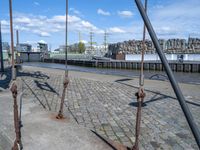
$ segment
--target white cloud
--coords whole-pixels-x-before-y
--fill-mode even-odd
[[[37,42],[47,44],[47,42],[43,40],[41,40]]]
[[[1,25],[4,26],[8,26],[9,24],[9,22],[5,20],[1,20]]]
[[[47,32],[41,32],[38,34],[42,37],[50,37],[51,35]]]
[[[88,42],[89,41],[83,40],[81,40],[82,43],[87,44]]]
[[[123,11],[118,11],[118,15],[121,17],[127,18],[131,18],[133,15],[134,14],[130,11],[125,10]]]
[[[34,33],[42,37],[50,37],[51,36],[50,33],[49,33],[46,31],[38,29],[36,29],[32,31]]]
[[[103,9],[98,9],[97,12],[98,14],[106,16],[110,16],[111,15],[110,12],[102,10]]]
[[[58,15],[54,16],[50,19],[48,19],[49,22],[56,23],[62,23],[66,22],[66,16],[64,15]]]
[[[23,16],[24,17],[19,17],[14,19],[14,22],[17,23],[27,24],[31,23],[31,19],[27,17]]]
[[[81,19],[79,17],[75,16],[68,16],[68,21],[69,23],[73,23],[81,21]]]
[[[19,13],[17,13],[13,15],[13,21],[14,29],[18,29],[20,31],[37,34],[38,36],[47,37],[51,36],[52,33],[60,32],[61,33],[65,32],[66,16],[64,15],[57,15],[50,17],[37,15],[25,14]],[[74,15],[69,15],[68,18],[68,23],[69,31],[75,32],[80,31],[84,33],[87,33],[91,31],[91,30],[96,33],[102,33],[103,31],[90,22],[86,20],[81,19],[81,18]],[[5,33],[9,32],[9,21],[7,20],[2,20],[2,25],[3,33]]]
[[[70,8],[69,11],[70,11],[76,15],[78,15],[78,16],[82,15],[81,12],[74,8]]]
[[[108,32],[115,33],[125,33],[126,31],[122,29],[121,29],[118,27],[112,27],[108,29]]]
[[[35,1],[34,4],[34,5],[39,6],[40,4],[39,3]]]

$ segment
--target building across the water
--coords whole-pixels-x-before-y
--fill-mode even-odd
[[[2,42],[2,50],[5,51],[9,51],[10,50],[10,46],[8,42]]]
[[[48,53],[48,44],[43,42],[38,42],[37,44],[37,48],[39,52],[46,53]]]
[[[21,44],[17,44],[16,49],[18,52],[31,52],[32,50],[32,45],[31,44],[23,43],[19,43]]]
[[[188,50],[192,52],[199,52],[200,54],[200,39],[198,38],[189,38],[188,41]]]
[[[184,54],[188,53],[195,54],[200,54],[200,39],[198,38],[188,38],[188,40],[184,39],[180,39],[176,38],[178,39],[169,39],[167,40],[163,39],[159,39],[159,41],[161,48],[165,53],[172,54]],[[142,40],[130,40],[128,41],[120,42],[112,44],[109,44],[108,49],[107,55],[110,57],[114,58],[119,54],[125,54],[123,55],[130,54],[140,54],[143,49]],[[145,40],[146,47],[147,47],[145,51],[146,54],[155,54],[156,52],[154,45],[152,41],[147,39],[148,40]]]
[[[168,53],[185,53],[187,49],[187,43],[185,39],[169,39],[169,41],[168,39],[166,43],[166,47],[165,51]]]

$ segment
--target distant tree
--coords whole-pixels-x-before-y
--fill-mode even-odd
[[[79,42],[78,47],[79,53],[84,53],[86,49],[85,44],[83,42]]]

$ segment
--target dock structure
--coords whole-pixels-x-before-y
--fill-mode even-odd
[[[68,64],[71,65],[83,66],[90,67],[103,68],[122,69],[128,69],[139,70],[141,67],[140,62],[134,61],[130,61],[114,60],[110,61],[100,60],[68,60]],[[200,73],[200,62],[181,62],[171,61],[173,62],[169,62],[170,68],[171,66],[172,71],[181,72],[193,72]],[[145,70],[164,71],[164,67],[162,63],[157,61],[145,61],[144,64],[144,70]],[[57,59],[45,59],[44,62],[51,63],[57,63],[64,64],[65,62],[65,60]]]

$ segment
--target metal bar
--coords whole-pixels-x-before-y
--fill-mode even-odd
[[[19,45],[19,32],[20,31],[16,30],[16,45]]]
[[[146,94],[145,94],[143,89],[141,86],[138,91],[135,95],[137,98],[138,105],[137,109],[136,120],[135,137],[135,142],[133,148],[132,146],[132,150],[139,150],[139,144],[140,128],[141,123],[142,109],[142,105]]]
[[[15,66],[14,57],[14,46],[13,31],[13,27],[12,12],[12,0],[9,0],[9,4],[10,18],[10,31],[11,41],[11,45],[12,59],[11,58],[12,66],[12,80],[15,80],[16,76],[15,75],[15,71],[14,64]]]
[[[23,101],[22,101],[24,93],[23,88],[23,82],[22,84],[22,91],[23,91],[20,97],[20,106],[19,111],[20,109],[19,116],[19,140],[20,150],[24,149],[23,148],[22,140],[21,135],[22,137],[21,132],[21,128],[23,127],[22,120],[22,116],[21,118],[22,112],[22,105]]]
[[[60,108],[57,116],[55,117],[58,119],[62,119],[64,118],[63,111],[65,95],[68,83],[69,83],[68,72],[68,70],[67,65],[68,67],[67,61],[68,57],[67,59],[68,45],[67,47],[68,43],[68,0],[66,0],[66,32],[65,39],[66,37],[65,41],[66,39],[65,43],[66,41],[65,45],[66,43],[65,56],[65,76],[63,84],[63,90],[61,99]]]
[[[142,47],[141,58],[141,67],[140,71],[139,86],[140,86],[137,93],[136,93],[138,105],[137,110],[136,120],[135,135],[135,142],[133,147],[132,150],[139,150],[139,141],[141,121],[142,111],[142,105],[144,100],[145,94],[144,89],[143,85],[144,87],[144,70],[143,72],[144,68],[144,54],[146,49],[146,45],[145,41],[146,37],[146,27],[144,23],[143,28],[143,36],[142,45],[143,49]],[[147,14],[147,0],[145,0],[145,11]]]
[[[55,117],[58,119],[63,119],[64,117],[63,111],[64,103],[65,95],[67,86],[69,82],[68,78],[66,77],[65,76],[65,80],[63,84],[63,90],[61,100],[59,112],[57,116]]]
[[[3,53],[2,44],[2,40],[1,27],[1,20],[0,22],[0,55],[1,65],[1,69],[2,73],[4,70],[3,57]]]
[[[192,132],[195,138],[197,144],[200,149],[200,132],[189,109],[189,108],[186,103],[185,99],[175,78],[172,71],[164,54],[162,50],[161,49],[159,42],[154,30],[148,17],[143,6],[141,1],[139,0],[135,0],[136,4],[145,24],[151,38],[153,42],[159,56],[164,66],[165,70],[167,74],[173,89],[179,102],[184,114]]]
[[[68,53],[68,0],[66,0],[66,24],[65,39],[65,47],[66,45],[65,54],[65,76],[68,77],[68,65],[67,60],[68,62],[68,55],[67,57]]]
[[[140,81],[139,82],[140,86],[143,86],[144,84],[144,72],[143,74],[144,70],[143,72],[144,68],[144,55],[146,48],[145,40],[146,38],[146,27],[144,23],[143,30],[143,39],[142,44],[143,48],[142,51],[141,64],[140,77]],[[147,14],[147,0],[145,0],[145,11]]]

